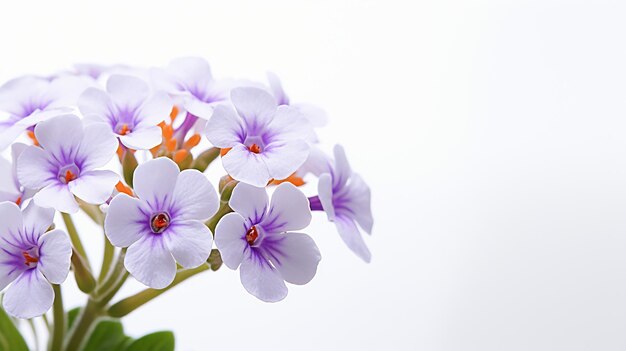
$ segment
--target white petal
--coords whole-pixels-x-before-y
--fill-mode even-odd
[[[14,171],[13,173],[14,168],[12,164],[4,158],[0,156],[0,189],[5,192],[15,194],[19,193],[19,191],[16,184],[16,180],[14,176]]]
[[[161,157],[146,162],[138,166],[134,175],[134,189],[138,197],[146,201],[152,206],[154,210],[162,210],[170,204],[176,182],[180,172],[179,167],[170,159],[165,157]]]
[[[333,173],[333,189],[339,189],[344,186],[352,174],[352,171],[343,148],[341,145],[335,145],[334,149],[335,161],[335,165]]]
[[[371,207],[371,192],[369,187],[358,174],[353,173],[349,184],[349,195],[350,197],[347,205],[350,209],[353,217],[357,220],[358,224],[369,234],[371,234],[373,225],[373,217]]]
[[[328,217],[329,221],[334,221],[335,217],[335,210],[333,202],[333,197],[332,178],[330,174],[326,173],[319,176],[318,189],[318,195],[323,208],[326,213]]]
[[[297,103],[295,104],[291,104],[291,106],[299,111],[309,122],[313,126],[318,128],[325,126],[328,122],[328,116],[326,112],[322,109],[316,106],[308,104],[302,103]]]
[[[54,292],[51,286],[39,270],[35,269],[30,269],[22,274],[9,288],[6,292],[3,301],[3,306],[7,313],[18,318],[28,319],[42,315],[51,308],[54,298]]]
[[[341,238],[349,248],[363,260],[368,263],[371,261],[371,254],[364,241],[362,236],[353,220],[349,218],[341,217],[337,217],[335,220],[336,225]]]
[[[283,142],[270,143],[262,153],[260,154],[269,170],[270,177],[277,179],[285,179],[298,170],[299,167],[304,164],[309,154],[309,145],[302,140],[292,140]]]
[[[210,66],[203,58],[191,57],[184,57],[172,60],[168,66],[167,71],[187,87],[200,86],[207,86],[212,80],[212,76]]]
[[[2,252],[0,255],[0,291],[1,291],[12,282],[16,279],[26,270],[26,266],[24,264],[23,268],[15,264],[17,262],[12,260],[14,256],[10,257],[6,253]]]
[[[273,193],[269,211],[260,224],[267,232],[274,233],[303,229],[309,225],[312,219],[310,207],[308,199],[300,190],[290,183],[281,183]]]
[[[245,238],[248,228],[246,228],[245,219],[238,213],[229,213],[222,218],[217,225],[215,231],[215,243],[221,254],[222,259],[226,266],[234,270],[238,268],[242,261],[245,249],[248,245]]]
[[[268,168],[265,161],[266,157],[260,154],[256,154],[250,151],[242,144],[237,144],[222,158],[222,162],[225,169],[234,179],[259,187],[265,187],[271,178]]]
[[[54,183],[45,187],[35,194],[34,198],[35,204],[41,207],[48,208],[53,208],[61,212],[70,213],[75,213],[79,211],[79,206],[75,199],[73,194],[70,191],[68,186],[58,183]]]
[[[216,191],[204,174],[196,170],[185,170],[179,174],[174,190],[172,201],[170,207],[171,209],[170,214],[177,219],[184,220],[205,220],[211,217],[217,212],[219,204],[218,196]]]
[[[15,244],[19,244],[24,225],[22,213],[19,207],[15,203],[9,202],[2,202],[0,205],[0,227],[0,247],[4,247],[4,244],[8,242]]]
[[[81,142],[76,155],[76,162],[82,171],[89,170],[105,166],[115,155],[119,144],[110,127],[103,123],[95,123],[85,127],[84,132],[84,136]]]
[[[276,248],[268,250],[271,254],[269,255],[272,263],[278,270],[285,281],[294,284],[302,285],[310,282],[317,272],[318,265],[321,259],[321,255],[317,246],[311,237],[302,233],[290,233],[282,235],[274,235],[266,238],[263,242],[265,248],[269,242],[268,239],[272,241],[276,238]]]
[[[231,91],[231,98],[232,102],[239,114],[245,121],[249,131],[259,130],[265,126],[268,125],[276,112],[277,107],[276,100],[267,92],[261,89],[249,87],[239,87],[241,88],[236,88]]]
[[[206,262],[210,254],[213,241],[213,237],[211,232],[205,224],[199,221],[192,220],[179,222],[177,218],[163,234],[166,245],[177,262],[185,268],[195,268]]]
[[[284,299],[287,295],[288,291],[284,281],[279,272],[273,267],[261,256],[248,250],[240,267],[240,278],[243,286],[248,292],[261,300],[267,302],[277,302]]]
[[[62,160],[71,159],[76,153],[83,138],[84,134],[82,122],[77,116],[71,115],[64,115],[40,122],[35,128],[35,134],[38,141],[43,148],[54,156],[58,160]]]
[[[237,184],[232,193],[229,203],[230,207],[244,218],[249,220],[251,225],[260,223],[267,210],[269,200],[265,189],[256,187],[243,183]]]
[[[107,201],[113,192],[115,185],[119,182],[120,178],[115,172],[107,170],[97,170],[81,173],[80,175],[76,180],[72,181],[68,184],[70,191],[79,198],[87,203],[99,205]]]
[[[72,248],[70,240],[67,234],[61,230],[53,230],[42,235],[39,239],[39,251],[40,255],[37,267],[50,282],[54,284],[60,284],[64,282],[69,272],[72,252]]]
[[[119,137],[122,144],[127,147],[134,150],[148,150],[162,143],[163,141],[162,133],[161,128],[157,126],[154,126],[141,129],[137,129],[130,133]]]
[[[86,119],[105,122],[112,124],[114,120],[113,118],[115,109],[112,101],[109,95],[105,92],[96,88],[89,88],[79,97],[78,104],[79,110]]]
[[[150,218],[151,214],[147,204],[143,201],[129,196],[125,194],[119,194],[113,198],[108,208],[107,214],[105,218],[105,233],[113,245],[117,247],[127,247],[151,232],[150,227]]]
[[[207,120],[211,117],[215,104],[212,104],[201,101],[194,97],[185,97],[183,101],[183,105],[186,110],[193,115],[202,119]]]
[[[121,109],[128,109],[133,110],[137,108],[148,98],[150,91],[148,84],[142,80],[136,77],[127,75],[116,75],[111,76],[107,81],[107,90],[113,101],[116,106]]]
[[[162,237],[158,234],[153,234],[144,236],[129,247],[125,259],[125,267],[133,277],[143,284],[155,289],[162,289],[170,285],[174,279],[176,272],[176,262],[167,248]]]
[[[53,223],[55,212],[52,208],[43,208],[37,205],[31,201],[23,212],[24,230],[25,233],[31,233],[34,237],[38,237],[46,231]]]
[[[18,160],[17,169],[17,175],[20,183],[27,188],[36,189],[42,188],[50,184],[58,181],[58,165],[55,164],[51,155],[46,151],[39,147],[34,146],[30,146],[22,153]]]
[[[222,148],[232,147],[238,143],[244,142],[245,137],[245,133],[242,120],[237,115],[231,106],[219,105],[214,109],[213,113],[206,126],[206,134],[210,142],[215,146]]]
[[[138,116],[137,120],[138,122],[135,127],[139,127],[156,126],[160,123],[168,120],[174,104],[170,97],[164,92],[157,92],[146,100],[140,108],[138,112]]]

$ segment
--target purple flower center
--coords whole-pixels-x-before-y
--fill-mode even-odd
[[[167,213],[163,212],[157,214],[152,217],[150,222],[153,233],[158,234],[163,233],[169,226],[171,221],[170,217]]]
[[[58,174],[58,178],[63,184],[67,184],[72,181],[78,178],[80,174],[80,170],[79,169],[76,165],[72,163],[73,164],[67,165],[65,166],[60,168]]]
[[[249,245],[253,245],[258,237],[259,235],[259,233],[256,227],[257,226],[253,226],[247,231],[246,236],[246,241],[247,241]]]
[[[37,264],[39,260],[39,251],[38,247],[34,247],[30,249],[22,252],[22,255],[24,259],[24,264],[29,268],[34,268]]]

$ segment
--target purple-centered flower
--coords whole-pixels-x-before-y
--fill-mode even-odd
[[[19,182],[17,175],[17,160],[24,150],[28,147],[26,144],[18,143],[14,143],[11,148],[12,162],[8,162],[5,158],[0,157],[0,202],[8,201],[15,203],[19,206],[23,204],[35,194],[35,190],[26,188]]]
[[[346,157],[344,150],[340,145],[336,145],[334,149],[335,158],[334,163],[328,163],[328,172],[321,175],[319,179],[318,190],[319,195],[310,199],[311,209],[315,211],[325,211],[329,220],[335,223],[340,236],[349,248],[362,259],[367,262],[371,262],[371,254],[364,241],[358,228],[357,223],[366,233],[371,234],[373,225],[373,220],[371,208],[371,190],[358,174],[353,173]]]
[[[13,283],[6,291],[3,301],[3,307],[11,316],[27,319],[42,315],[51,308],[54,298],[54,292],[50,284],[60,284],[64,282],[69,272],[72,250],[70,241],[66,233],[58,229],[46,232],[53,222],[54,210],[41,208],[31,202],[23,213],[15,203],[3,202],[0,206],[0,269],[0,290]]]
[[[51,80],[45,78],[30,76],[26,76],[11,80],[0,87],[0,110],[8,115],[0,120],[0,150],[5,149],[25,131],[40,122],[53,117],[71,112],[70,106],[75,106],[79,95],[94,82],[84,77],[62,77]]]
[[[168,95],[162,92],[151,93],[150,88],[143,80],[132,76],[120,75],[113,75],[107,80],[106,92],[96,88],[89,88],[79,97],[78,104],[79,108],[86,120],[108,124],[113,132],[118,136],[122,144],[128,148],[138,150],[146,150],[161,144],[162,140],[161,128],[157,124],[169,118],[173,104]]]
[[[278,76],[271,72],[268,72],[267,75],[270,88],[276,100],[278,105],[289,105],[296,109],[315,127],[322,127],[327,124],[327,115],[325,111],[313,105],[305,103],[293,103],[282,87],[282,84]]]
[[[180,99],[184,109],[194,116],[207,120],[209,119],[216,104],[221,103],[228,100],[229,87],[213,78],[209,64],[203,58],[188,57],[175,59],[171,61],[166,69],[153,69],[151,73],[155,86],[163,90]]]
[[[93,124],[83,127],[83,123],[78,117],[71,115],[65,115],[41,122],[36,127],[34,133],[41,147],[31,146],[24,150],[18,160],[17,171],[18,179],[23,186],[33,189],[40,189],[35,195],[33,199],[37,205],[47,208],[53,208],[62,212],[73,213],[78,211],[79,207],[74,195],[88,203],[95,204],[101,204],[109,198],[115,185],[119,180],[119,176],[113,171],[96,169],[106,165],[114,156],[118,146],[118,142],[108,127],[102,123]]]
[[[185,268],[194,268],[200,266],[208,259],[213,241],[211,232],[203,222],[217,212],[219,202],[216,191],[205,176],[197,170],[186,170],[181,172],[176,164],[168,158],[161,157],[139,165],[134,174],[135,192],[139,198],[131,197],[125,194],[120,194],[114,197],[109,206],[105,222],[105,232],[112,244],[118,247],[129,247],[125,259],[125,267],[138,281],[152,288],[161,289],[171,284],[176,274],[176,261]]]
[[[287,178],[303,164],[309,154],[309,144],[302,139],[309,131],[310,125],[297,111],[287,105],[277,106],[275,99],[268,93],[262,89],[245,87],[231,90],[231,99],[236,111],[231,106],[221,105],[216,107],[212,116],[207,124],[206,133],[210,142],[215,146],[224,149],[230,149],[222,159],[225,170],[235,179],[259,187],[264,187],[272,179],[281,180]]]
[[[291,183],[283,183],[277,187],[269,204],[266,190],[240,182],[233,191],[229,204],[235,212],[228,214],[221,219],[216,228],[215,240],[224,262],[232,270],[239,268],[241,281],[244,287],[249,293],[266,302],[275,302],[284,299],[288,292],[285,282],[301,285],[308,283],[315,276],[321,257],[319,250],[312,238],[305,234],[292,232],[307,227],[312,219],[307,197]]]

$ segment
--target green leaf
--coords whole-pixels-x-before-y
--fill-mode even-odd
[[[169,331],[163,331],[150,334],[136,340],[130,344],[126,351],[174,351],[175,347],[175,338],[173,333]]]
[[[80,307],[77,307],[67,312],[67,316],[68,330],[71,328],[77,316],[78,316],[81,309]]]
[[[10,317],[6,313],[3,308],[0,307],[0,350],[28,351],[29,349],[21,334],[13,323]]]
[[[124,334],[122,323],[119,320],[105,319],[98,323],[85,346],[84,351],[113,351],[122,350],[133,340]]]

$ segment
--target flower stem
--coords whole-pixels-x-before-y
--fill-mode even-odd
[[[64,349],[68,351],[80,350],[81,345],[85,339],[97,319],[102,313],[102,306],[94,300],[90,298],[85,307],[81,311],[69,332],[66,341]]]
[[[111,267],[112,262],[115,251],[115,248],[104,234],[104,253],[102,265],[98,279],[98,283],[102,283],[107,275]]]
[[[62,217],[65,224],[72,243],[74,247],[79,254],[84,260],[87,267],[90,268],[89,262],[87,258],[86,252],[78,234],[77,230],[70,215],[62,212]]]
[[[62,347],[66,325],[65,324],[65,314],[63,304],[62,294],[61,290],[60,285],[54,284],[52,285],[55,295],[53,306],[53,331],[52,338],[50,346],[50,351],[60,351]]]
[[[215,229],[218,223],[221,219],[224,216],[229,213],[233,211],[227,202],[222,202],[222,204],[219,209],[217,213],[210,219],[206,222],[206,224],[213,234],[214,232],[215,234]]]
[[[33,335],[33,339],[35,347],[35,351],[39,351],[40,347],[39,346],[39,335],[33,319],[28,319],[28,323],[31,329]]]
[[[196,268],[179,271],[171,285],[164,289],[159,290],[155,289],[146,289],[134,295],[120,301],[109,308],[107,312],[108,315],[113,317],[120,318],[125,316],[179,284],[193,276],[209,269],[209,265],[206,263]]]

